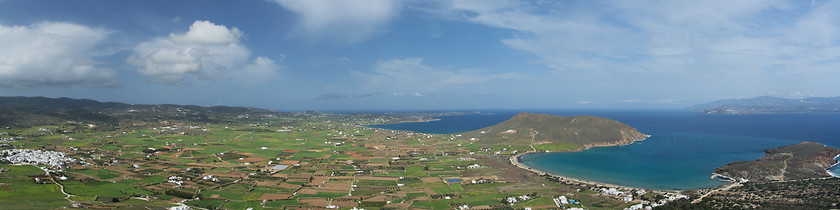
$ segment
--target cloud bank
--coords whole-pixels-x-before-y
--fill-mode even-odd
[[[23,88],[56,87],[74,86],[79,85],[97,87],[112,85],[117,72],[96,60],[95,49],[111,32],[107,30],[70,23],[50,22],[44,22],[28,26],[7,26],[0,24],[0,87]]]
[[[533,53],[560,78],[587,78],[587,82],[610,81],[598,85],[609,91],[631,86],[646,94],[676,97],[685,94],[705,94],[699,97],[718,97],[738,92],[758,93],[775,90],[788,91],[805,90],[811,92],[828,87],[838,87],[835,81],[840,75],[840,30],[840,1],[817,1],[809,5],[784,0],[776,1],[749,0],[743,1],[650,1],[562,2],[542,1],[530,2],[514,1],[452,0],[441,3],[438,11],[454,19],[513,31],[513,36],[499,40],[509,47]],[[642,81],[655,81],[655,85],[642,83]]]
[[[177,34],[173,33],[166,37],[160,37],[138,44],[134,49],[134,54],[127,59],[128,63],[137,67],[137,72],[147,77],[149,81],[168,85],[177,86],[185,84],[186,80],[193,77],[203,81],[216,81],[222,79],[239,79],[252,83],[265,81],[274,76],[280,67],[267,57],[258,57],[249,63],[250,51],[239,42],[243,33],[236,27],[230,28],[207,21],[195,21],[184,34]]]

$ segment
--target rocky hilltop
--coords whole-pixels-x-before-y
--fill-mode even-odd
[[[813,142],[802,142],[797,144],[770,149],[765,150],[765,156],[756,160],[730,163],[723,167],[716,169],[716,173],[733,178],[745,178],[751,181],[781,181],[802,179],[824,177],[830,177],[825,169],[838,162],[833,158],[840,154],[840,150],[817,143]]]
[[[570,117],[528,113],[521,113],[506,121],[480,130],[460,133],[465,137],[483,145],[506,145],[533,146],[534,150],[541,151],[572,151],[601,146],[612,146],[628,144],[648,137],[636,129],[620,122],[610,119],[591,116],[578,116]]]

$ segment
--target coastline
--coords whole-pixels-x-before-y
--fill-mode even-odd
[[[533,153],[545,153],[543,152],[526,151],[526,152],[511,156],[509,158],[510,163],[517,167],[536,174],[542,176],[547,176],[563,181],[569,181],[581,184],[585,184],[613,188],[621,188],[639,190],[643,188],[638,188],[605,183],[594,181],[580,179],[562,176],[549,173],[536,169],[527,166],[520,162],[519,158],[522,155]]]
[[[581,179],[563,176],[545,172],[537,169],[532,168],[524,164],[520,161],[520,157],[527,154],[546,153],[578,152],[580,151],[587,150],[594,147],[602,147],[600,146],[594,146],[590,147],[584,147],[569,151],[554,151],[550,152],[530,151],[510,156],[508,161],[513,165],[525,170],[536,174],[542,176],[547,176],[563,181],[568,181],[581,184],[591,185],[612,188],[620,188],[636,190],[650,190],[652,189],[647,189],[635,187],[624,186],[616,184],[612,184],[595,181]],[[612,145],[610,146],[620,146],[627,145],[631,144],[635,142],[642,141],[650,137],[652,135],[646,135],[646,137],[642,139],[633,141],[629,143],[624,144]],[[683,190],[653,190],[651,191],[670,192],[679,192]]]
[[[406,120],[394,122],[388,122],[373,124],[369,124],[361,125],[365,127],[366,127],[374,125],[387,125],[392,124],[411,123],[419,123],[430,122],[439,121],[443,119],[435,118],[431,118],[429,119],[424,119],[410,120]]]
[[[835,167],[840,167],[840,160],[837,159],[840,158],[840,153],[833,158],[833,159],[837,161],[837,162],[830,166],[825,169],[827,173],[831,176],[836,178],[840,178],[840,174],[834,174],[830,169],[834,168]]]

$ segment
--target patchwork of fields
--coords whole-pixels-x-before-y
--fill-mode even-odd
[[[165,208],[182,203],[189,206],[211,209],[252,209],[329,207],[374,209],[387,208],[451,209],[460,207],[481,208],[558,208],[551,199],[561,195],[587,202],[596,208],[623,208],[632,205],[616,198],[592,193],[597,187],[557,182],[512,166],[505,160],[516,151],[527,151],[528,147],[501,145],[482,147],[467,139],[460,139],[452,135],[428,134],[375,129],[362,126],[374,122],[343,116],[297,118],[265,117],[261,123],[192,124],[176,123],[144,124],[114,131],[98,131],[90,128],[84,132],[64,133],[50,132],[64,128],[47,125],[35,127],[7,129],[6,135],[26,136],[25,139],[9,143],[8,148],[49,150],[63,152],[80,161],[59,169],[53,168],[49,174],[34,166],[0,164],[4,171],[0,175],[0,205],[15,208],[57,208],[65,206],[104,207]],[[506,197],[529,195],[531,199],[509,204]],[[578,204],[567,204],[566,207],[582,207]],[[552,148],[568,145],[543,145]],[[34,177],[45,178],[36,183]],[[61,192],[61,185],[70,197]]]

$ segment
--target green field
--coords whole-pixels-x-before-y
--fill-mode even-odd
[[[4,209],[51,209],[69,205],[71,203],[63,198],[66,198],[60,191],[60,187],[55,184],[37,184],[27,176],[38,175],[42,175],[45,173],[36,167],[27,165],[21,166],[6,165],[0,164],[0,168],[8,168],[7,172],[0,173],[0,205]]]

